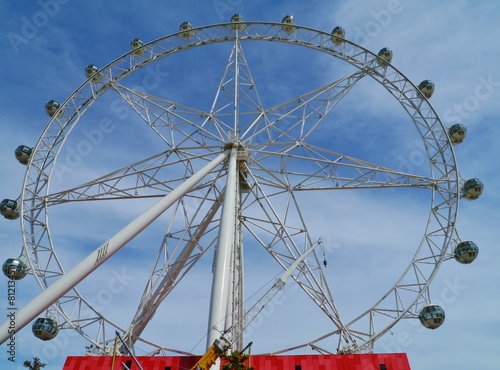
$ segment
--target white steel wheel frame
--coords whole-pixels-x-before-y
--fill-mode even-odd
[[[329,33],[298,26],[290,33],[285,32],[280,23],[243,22],[236,31],[231,23],[194,28],[189,39],[179,32],[145,44],[143,55],[135,55],[133,50],[100,69],[98,81],[86,80],[61,106],[60,113],[51,118],[33,151],[25,177],[20,208],[24,248],[31,270],[43,290],[64,273],[49,231],[49,209],[58,204],[104,199],[153,198],[164,194],[195,172],[199,165],[216,157],[225,146],[235,148],[240,207],[237,222],[239,236],[244,229],[285,268],[314,242],[303,219],[294,224],[273,208],[273,197],[281,193],[300,219],[300,209],[294,196],[302,191],[368,188],[425,188],[431,193],[431,204],[426,230],[413,258],[393,286],[375,303],[350,322],[342,322],[322,272],[319,251],[293,278],[333,322],[333,330],[309,344],[316,344],[326,337],[339,336],[337,352],[371,352],[375,341],[403,318],[415,318],[423,305],[430,300],[428,288],[437,271],[458,239],[454,226],[460,197],[459,178],[453,150],[445,127],[432,107],[415,85],[389,63],[381,63],[377,55],[347,40],[337,45]],[[402,106],[416,127],[428,157],[431,177],[405,173],[339,154],[307,143],[308,137],[330,111],[361,78],[370,77],[388,91]],[[57,157],[69,134],[89,107],[108,90],[116,91],[166,144],[166,151],[76,187],[51,194],[49,187]],[[353,66],[354,73],[259,114],[261,118],[243,128],[238,126],[240,103],[245,98],[239,94],[253,83],[250,76],[238,76],[247,66],[239,44],[248,41],[287,43],[330,55]],[[139,92],[122,85],[120,81],[158,59],[196,47],[227,42],[235,44],[222,85],[234,84],[231,125],[219,119],[230,115],[217,97],[211,112],[204,112]],[[210,179],[196,187],[191,194],[196,203],[193,215],[185,214],[185,235],[174,234],[169,225],[140,306],[152,296],[179,256],[185,253],[185,265],[176,272],[175,281],[160,293],[161,301],[217,239],[216,233],[224,187],[219,180],[225,178],[227,169],[223,167],[213,171]],[[128,331],[102,315],[74,288],[54,304],[62,327],[75,329],[102,350],[115,338],[114,330]],[[315,170],[308,173],[294,172],[294,164],[315,166]],[[277,128],[276,122],[284,118],[294,122],[287,131]],[[165,168],[180,175],[175,178],[155,178]],[[177,241],[169,258],[165,258],[168,238]],[[152,350],[164,348],[143,338],[133,338],[152,346]],[[269,138],[266,144],[251,143],[259,135]],[[181,200],[175,212],[184,213],[187,209]],[[256,208],[265,209],[259,216],[253,216]],[[245,314],[241,310],[233,320],[238,321]],[[266,164],[279,164],[279,168],[266,168]],[[208,240],[202,248],[200,241],[203,236]],[[330,352],[316,345],[317,350]],[[137,315],[145,314],[139,307]],[[234,260],[243,262],[241,255]]]

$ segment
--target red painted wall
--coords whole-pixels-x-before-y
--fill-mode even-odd
[[[411,370],[406,354],[402,353],[394,354],[370,354],[348,355],[292,355],[286,356],[252,355],[249,365],[255,367],[255,370],[384,370]],[[67,358],[63,370],[92,370],[97,369],[116,370],[123,370],[122,362],[132,361],[131,370],[138,370],[131,357],[121,356],[116,358],[114,368],[111,369],[112,357],[104,356],[72,356]],[[156,356],[154,357],[137,357],[144,370],[190,370],[200,356]]]

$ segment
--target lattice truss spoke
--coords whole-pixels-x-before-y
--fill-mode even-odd
[[[258,147],[262,150],[282,144],[293,143],[302,143],[309,137],[328,114],[342,99],[357,82],[366,75],[364,71],[357,71],[334,82],[268,109],[262,112],[263,119],[259,124],[251,123],[242,133],[241,137],[244,143],[250,147]]]
[[[254,154],[250,170],[255,177],[262,183],[281,189],[292,189],[296,191],[371,188],[424,188],[433,190],[446,184],[445,180],[426,177],[414,174],[405,173],[331,151],[306,144],[296,144],[276,152],[264,151],[259,151]]]
[[[194,148],[221,145],[227,138],[225,132],[213,130],[210,123],[213,122],[211,114],[200,111],[193,108],[152,96],[148,94],[128,88],[117,83],[113,83],[112,87],[133,109],[146,124],[166,143],[169,148],[188,147]]]
[[[281,189],[259,182],[257,178],[253,176],[253,172],[249,171],[248,176],[253,185],[251,190],[244,198],[240,217],[242,225],[263,248],[269,252],[278,263],[285,269],[289,268],[293,261],[316,241],[310,234],[296,194],[291,188]],[[350,339],[349,332],[343,324],[322,271],[318,253],[313,252],[313,257],[300,265],[293,277],[298,284],[306,293],[332,321],[335,326],[345,335],[346,341]]]
[[[189,152],[178,150],[169,150],[114,171],[84,184],[48,195],[46,199],[48,205],[76,201],[101,200],[132,198],[160,197],[169,192],[194,173],[194,163],[208,161],[210,158],[210,154],[199,152],[196,148]],[[206,186],[206,183],[202,183],[192,190]]]

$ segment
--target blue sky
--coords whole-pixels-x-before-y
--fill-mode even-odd
[[[131,39],[138,37],[147,42],[177,31],[180,24],[186,20],[197,26],[227,22],[234,13],[241,13],[246,20],[278,22],[287,14],[293,14],[297,24],[328,32],[337,24],[346,28],[347,38],[375,52],[386,46],[394,51],[393,65],[416,84],[429,78],[437,87],[430,101],[445,125],[460,122],[468,128],[468,138],[454,150],[463,178],[479,177],[485,184],[485,190],[479,201],[461,201],[457,225],[460,237],[475,241],[481,250],[478,259],[468,266],[446,260],[431,286],[431,296],[446,309],[446,324],[434,331],[424,330],[417,322],[402,321],[376,344],[375,352],[406,351],[413,369],[492,369],[500,360],[499,344],[500,274],[497,247],[500,197],[497,192],[499,160],[497,137],[500,112],[499,29],[500,4],[493,2],[463,1],[417,2],[406,0],[366,1],[246,1],[241,0],[181,1],[114,2],[43,0],[29,3],[1,2],[0,7],[0,74],[2,101],[0,120],[4,139],[0,147],[3,169],[0,179],[1,198],[18,198],[26,169],[14,159],[14,150],[19,144],[34,145],[49,120],[43,105],[52,98],[63,102],[85,79],[83,70],[89,64],[103,66],[128,51]],[[311,232],[326,239],[329,264],[327,274],[333,279],[339,308],[346,311],[346,316],[368,304],[399,276],[417,246],[406,242],[422,236],[429,206],[419,195],[409,198],[391,191],[381,199],[368,192],[361,194],[344,194],[318,216],[315,211],[324,205],[324,199],[307,193],[303,199],[311,206],[303,211],[312,222]],[[370,81],[362,81],[332,114],[339,124],[323,128],[324,141],[354,153],[384,162],[389,156],[404,170],[425,171],[419,141],[397,123],[405,118],[400,106]],[[343,70],[329,68],[330,59],[308,51],[298,52],[265,44],[259,52],[252,44],[244,48],[262,100],[273,106],[290,92],[289,83],[298,88],[336,75]],[[62,208],[54,211],[52,231],[60,246],[56,252],[67,267],[75,264],[144,209],[145,203],[119,204],[114,207],[98,203],[82,206],[77,216]],[[148,71],[159,84],[151,94],[207,110],[231,50],[223,45],[214,47],[205,63],[202,49],[165,58],[160,69]],[[166,329],[148,328],[147,334],[168,346],[198,353],[203,352],[212,252],[183,280],[185,290],[173,293],[174,308],[156,313],[155,319],[168,324]],[[129,305],[131,293],[143,290],[144,280],[152,262],[142,249],[151,240],[144,236],[122,250],[81,289],[102,308],[104,314],[125,326],[135,308]],[[292,283],[268,309],[249,335],[258,352],[283,349],[318,337],[327,321]],[[53,183],[54,189],[63,189],[156,152],[147,144],[151,137],[130,125],[137,118],[127,117],[116,122],[103,142],[84,158],[86,164],[75,163]],[[40,356],[49,370],[62,368],[66,355],[84,355],[85,340],[67,330],[50,343],[34,339],[28,326],[17,335],[17,364],[8,363],[5,343],[0,350],[2,369],[18,369],[24,359]],[[249,295],[280,273],[261,251],[255,250],[246,257]],[[22,243],[19,221],[0,220],[0,261],[19,255]],[[104,96],[82,122],[102,124],[113,108],[114,98]],[[17,304],[20,308],[38,294],[39,288],[31,276],[17,283]],[[0,313],[7,308],[7,279],[0,292]],[[120,282],[110,300],[102,302],[110,282]],[[144,74],[136,74],[129,86],[144,82]],[[281,59],[289,54],[296,64],[294,70]],[[393,141],[391,146],[378,145],[381,136]],[[69,148],[61,157],[67,164],[72,161]],[[410,245],[409,249],[394,254],[399,245]],[[121,147],[119,159],[110,148]],[[155,224],[153,228],[161,233],[164,226]],[[338,221],[332,230],[330,217]],[[85,135],[85,128],[74,134]],[[67,147],[79,142],[77,137]]]

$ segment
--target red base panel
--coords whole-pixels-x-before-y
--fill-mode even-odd
[[[278,356],[266,355],[252,355],[248,365],[253,367],[257,370],[411,370],[406,354],[402,353],[392,354],[368,354],[346,355],[283,355]],[[125,370],[124,363],[131,370],[139,369],[130,356],[116,356],[114,367],[112,369],[112,357],[106,356],[72,356],[67,358],[63,370],[93,370],[97,369],[116,370]],[[144,357],[138,356],[138,360],[144,370],[190,370],[200,356],[164,356]]]

